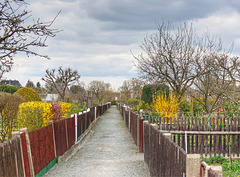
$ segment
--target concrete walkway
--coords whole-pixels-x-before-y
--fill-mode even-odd
[[[101,116],[89,134],[85,139],[80,146],[82,146],[80,150],[69,160],[66,162],[62,162],[54,166],[45,176],[52,177],[150,177],[148,169],[144,161],[143,153],[138,153],[138,149],[133,140],[128,130],[125,125],[119,112],[115,106],[113,106],[107,110],[106,113]]]

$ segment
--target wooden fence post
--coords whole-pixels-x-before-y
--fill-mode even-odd
[[[19,130],[21,131],[19,132],[21,132],[25,133],[27,146],[28,156],[29,160],[29,164],[31,177],[34,177],[35,176],[33,164],[32,157],[31,149],[29,137],[27,128],[23,128]]]
[[[94,113],[95,117],[95,121],[97,118],[97,107],[95,107],[94,111],[95,109],[95,115]]]
[[[140,127],[139,123],[140,125],[139,120],[140,118],[137,114],[135,115],[137,119],[137,146],[139,146],[139,136],[140,138],[139,134],[140,130],[139,131]]]
[[[74,125],[75,129],[75,142],[77,142],[77,137],[78,139],[77,134],[77,114],[74,114],[74,123],[75,127]]]
[[[129,132],[131,129],[131,112],[129,108]]]

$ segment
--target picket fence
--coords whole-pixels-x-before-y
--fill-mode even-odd
[[[165,118],[159,122],[159,118],[148,117],[147,115],[143,115],[139,116],[138,113],[131,111],[128,107],[121,104],[117,104],[118,108],[133,138],[136,145],[139,146],[139,152],[144,152],[144,159],[150,170],[151,176],[166,176],[181,177],[187,175],[186,159],[188,158],[188,154],[199,153],[198,148],[201,144],[200,152],[204,153],[211,152],[210,150],[213,150],[217,143],[217,137],[219,138],[219,136],[213,136],[210,142],[215,142],[215,146],[211,147],[206,139],[206,134],[202,136],[197,134],[197,137],[191,138],[193,136],[189,133],[186,137],[186,133],[183,130],[188,127],[191,127],[191,130],[197,128],[198,134],[202,127],[208,127],[203,125],[202,122],[198,120],[194,121],[189,121],[186,119],[176,120]],[[209,177],[219,177],[211,168],[207,172]],[[201,177],[204,177],[204,171],[203,173],[205,167],[201,166]],[[165,135],[165,133],[171,133],[170,137]],[[215,155],[217,151],[214,151],[211,155]],[[217,129],[212,122],[212,127]],[[239,137],[237,136],[233,139],[235,140]],[[209,146],[207,150],[206,151],[206,146]],[[208,135],[210,140],[211,135]],[[199,166],[199,173],[200,171],[200,164]],[[187,121],[190,124],[186,124]],[[208,144],[204,144],[207,142]],[[196,143],[201,142],[198,144]]]
[[[47,126],[37,130],[29,132],[24,132],[8,141],[0,144],[0,177],[22,177],[43,176],[54,164],[58,163],[58,158],[71,148],[82,136],[89,127],[94,120],[105,112],[111,105],[110,103],[101,106],[93,107],[88,111],[78,115],[74,113],[74,117],[55,122]]]

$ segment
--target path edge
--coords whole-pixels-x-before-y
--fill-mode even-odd
[[[88,129],[79,137],[77,142],[68,150],[61,156],[58,157],[58,163],[65,162],[72,158],[82,147],[81,144],[83,144],[83,141],[86,139],[87,135],[91,135],[93,133],[91,133],[93,128],[97,122],[99,120],[100,116],[96,118],[97,119],[93,121],[90,125]]]

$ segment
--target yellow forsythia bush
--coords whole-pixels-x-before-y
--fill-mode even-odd
[[[18,126],[19,130],[21,128],[27,127],[29,131],[31,131],[47,126],[49,121],[54,119],[53,118],[53,117],[56,112],[52,109],[52,105],[51,103],[37,102],[25,102],[19,105],[18,120]],[[61,105],[61,116],[65,116],[67,117],[71,110],[71,104],[69,103],[62,102],[58,103]]]
[[[175,96],[172,91],[169,94],[169,96],[167,96],[166,92],[157,91],[153,96],[153,107],[157,113],[158,113],[163,117],[173,117],[177,115],[179,106],[180,105],[182,101],[179,101],[180,97],[179,96]]]
[[[63,102],[59,102],[59,103],[61,106],[62,112],[62,116],[65,116],[67,119],[68,115],[68,114],[71,110],[71,104],[69,103]]]
[[[48,125],[48,121],[51,120],[52,120],[53,115],[51,112],[52,105],[50,103],[36,102],[24,102],[26,103],[22,103],[19,107],[18,120],[18,128],[20,128],[27,127],[29,131],[32,131]]]

